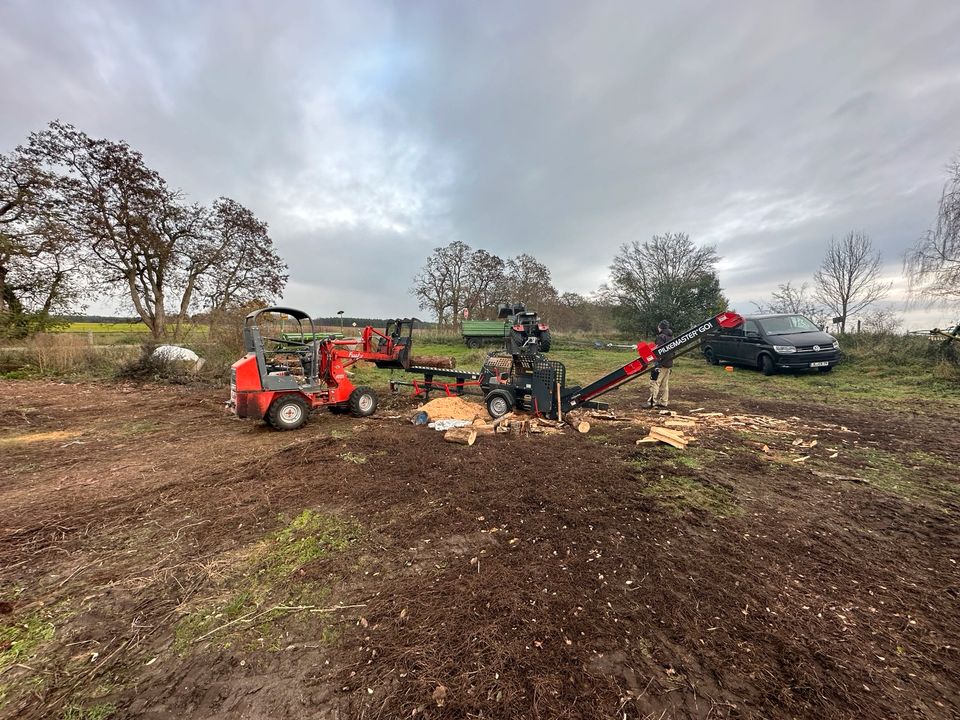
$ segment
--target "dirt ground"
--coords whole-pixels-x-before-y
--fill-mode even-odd
[[[0,718],[124,718],[960,718],[960,496],[957,492],[960,414],[950,407],[827,406],[815,399],[747,399],[680,386],[674,406],[682,412],[698,408],[787,420],[781,426],[706,427],[687,451],[634,443],[647,433],[643,423],[594,422],[590,433],[534,437],[484,437],[472,448],[443,443],[440,435],[405,420],[415,402],[403,395],[384,399],[377,417],[361,420],[321,412],[301,432],[281,433],[224,415],[222,389],[7,381],[0,388]],[[610,399],[615,408],[643,417],[637,390],[621,390]],[[797,451],[797,438],[815,448]]]

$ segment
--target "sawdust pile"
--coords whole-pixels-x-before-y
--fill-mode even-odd
[[[488,414],[485,407],[478,403],[470,402],[460,397],[441,397],[431,400],[417,409],[417,413],[426,412],[430,421],[449,419],[466,420],[471,421],[478,417],[486,418]]]

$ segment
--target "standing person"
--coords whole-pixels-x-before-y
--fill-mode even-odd
[[[664,409],[668,408],[669,398],[669,380],[673,363],[672,357],[656,363],[651,373],[650,390],[650,395],[647,403],[648,407],[654,407]],[[655,342],[659,346],[670,341],[674,337],[668,320],[661,320],[657,327],[658,332]]]

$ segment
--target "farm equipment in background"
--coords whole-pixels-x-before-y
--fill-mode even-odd
[[[474,350],[486,343],[495,342],[511,354],[531,354],[550,351],[552,339],[548,324],[542,323],[536,311],[527,311],[523,304],[503,304],[499,306],[498,321],[479,321],[463,320],[461,332],[466,345]]]
[[[607,405],[595,399],[641,376],[664,360],[680,356],[696,348],[704,337],[721,328],[735,328],[743,324],[743,318],[734,312],[723,312],[699,324],[661,345],[644,342],[636,344],[637,358],[583,387],[566,385],[566,368],[561,362],[547,359],[540,354],[496,352],[489,355],[479,373],[408,366],[407,371],[423,374],[424,382],[391,380],[391,390],[402,385],[412,386],[415,393],[428,395],[431,390],[441,389],[448,394],[462,394],[475,388],[483,394],[486,407],[492,418],[501,417],[515,408],[530,410],[549,419],[558,419],[564,413],[577,408],[607,409]]]
[[[360,360],[370,362],[381,368],[403,369],[410,365],[413,319],[399,319],[388,322],[383,332],[367,325],[358,338],[340,338],[318,335],[311,316],[300,310],[278,307],[268,307],[249,313],[245,319],[243,333],[246,355],[231,367],[231,397],[227,405],[238,417],[263,419],[278,430],[292,430],[302,426],[313,408],[328,407],[334,412],[349,412],[361,418],[375,413],[378,401],[375,391],[369,387],[352,385],[346,369]],[[263,337],[258,323],[264,314],[283,314],[297,321],[299,333],[278,333],[278,337]],[[303,326],[309,322],[309,331]]]
[[[960,341],[960,322],[954,328],[945,330],[939,328],[935,328],[928,330],[923,330],[913,331],[909,334],[927,336],[932,340],[943,340],[945,345],[948,345],[955,340]]]

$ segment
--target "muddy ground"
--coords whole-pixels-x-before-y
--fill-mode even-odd
[[[811,398],[756,400],[680,387],[674,406],[785,419],[787,426],[705,427],[687,451],[634,443],[646,433],[644,424],[596,421],[589,435],[483,438],[473,447],[454,446],[404,420],[414,403],[407,397],[387,398],[375,418],[361,420],[321,413],[301,432],[280,433],[223,415],[221,389],[9,381],[0,385],[0,718],[129,718],[831,718],[960,718],[960,496],[957,492],[960,421],[955,405],[914,407],[830,406]],[[638,392],[624,389],[611,398],[616,407],[642,416]]]

